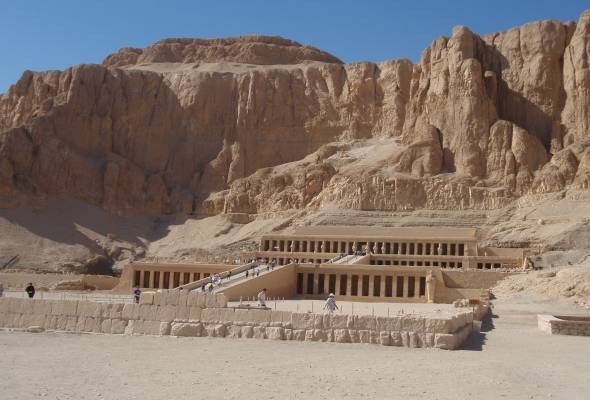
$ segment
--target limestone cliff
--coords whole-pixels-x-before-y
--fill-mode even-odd
[[[462,26],[454,29],[451,38],[439,37],[424,51],[417,65],[405,60],[371,63],[344,64],[328,53],[281,38],[256,36],[228,39],[167,39],[143,49],[125,48],[107,57],[102,65],[80,65],[63,71],[27,72],[0,99],[0,207],[43,204],[49,198],[75,198],[121,214],[260,212],[332,205],[345,208],[380,210],[495,208],[505,206],[522,195],[590,187],[590,71],[588,64],[590,41],[590,12],[585,12],[577,23],[537,22],[503,32],[480,37]]]

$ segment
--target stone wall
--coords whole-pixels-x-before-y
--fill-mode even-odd
[[[542,315],[538,315],[538,328],[543,331],[549,334],[574,335],[575,336],[590,336],[590,317],[574,317],[562,316]]]
[[[381,317],[366,315],[333,315],[250,309],[227,308],[224,295],[186,294],[171,293],[147,293],[142,296],[140,304],[111,304],[82,301],[53,301],[7,298],[0,299],[0,326],[10,328],[38,329],[135,335],[139,334],[150,335],[199,336],[260,339],[382,344],[386,346],[431,347],[446,349],[457,349],[471,333],[473,317],[472,311],[459,311],[455,314],[432,317],[405,315],[390,317]]]

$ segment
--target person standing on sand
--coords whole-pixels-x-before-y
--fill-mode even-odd
[[[260,308],[261,307],[266,307],[266,288],[263,288],[258,294],[257,296]]]
[[[32,283],[29,283],[25,290],[27,293],[29,298],[33,298],[35,294],[35,289]]]
[[[141,291],[139,287],[137,286],[136,285],[133,289],[134,302],[137,303],[139,303],[140,298],[141,294]]]
[[[330,293],[326,302],[324,306],[324,309],[330,314],[332,314],[338,307],[336,304],[335,297],[333,293]]]
[[[0,297],[4,296],[3,295],[4,288],[3,287],[2,283],[0,283]]]

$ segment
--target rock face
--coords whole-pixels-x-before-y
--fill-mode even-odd
[[[27,73],[0,98],[0,206],[37,205],[52,197],[71,197],[123,214],[207,213],[238,212],[254,213],[331,205],[347,208],[379,210],[494,208],[503,206],[526,194],[590,187],[590,53],[590,12],[585,12],[577,23],[536,22],[504,32],[480,37],[463,27],[454,28],[451,38],[439,37],[424,51],[417,65],[405,60],[370,63],[344,64],[328,53],[281,38],[252,36],[232,39],[166,39],[144,49],[123,49],[107,57],[102,65],[81,65],[62,71]]]

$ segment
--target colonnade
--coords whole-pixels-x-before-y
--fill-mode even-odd
[[[133,286],[137,286],[141,288],[164,289],[172,289],[184,284],[196,281],[214,274],[216,272],[200,272],[172,271],[168,269],[164,270],[152,269],[135,269],[133,272]]]
[[[381,273],[373,272],[349,272],[345,273],[337,272],[325,272],[317,271],[311,272],[304,271],[297,272],[296,285],[296,294],[301,295],[326,296],[332,292],[341,299],[363,297],[368,299],[383,298],[402,298],[425,302],[434,299],[434,286],[426,271],[420,271],[423,273],[411,272]]]
[[[305,238],[282,239],[276,238],[263,238],[260,251],[270,252],[295,253],[323,253],[354,254],[360,252],[374,254],[401,255],[435,255],[464,256],[468,255],[468,246],[466,242],[434,241],[419,241],[415,240],[399,241],[366,241],[344,240],[324,239],[320,240]]]

